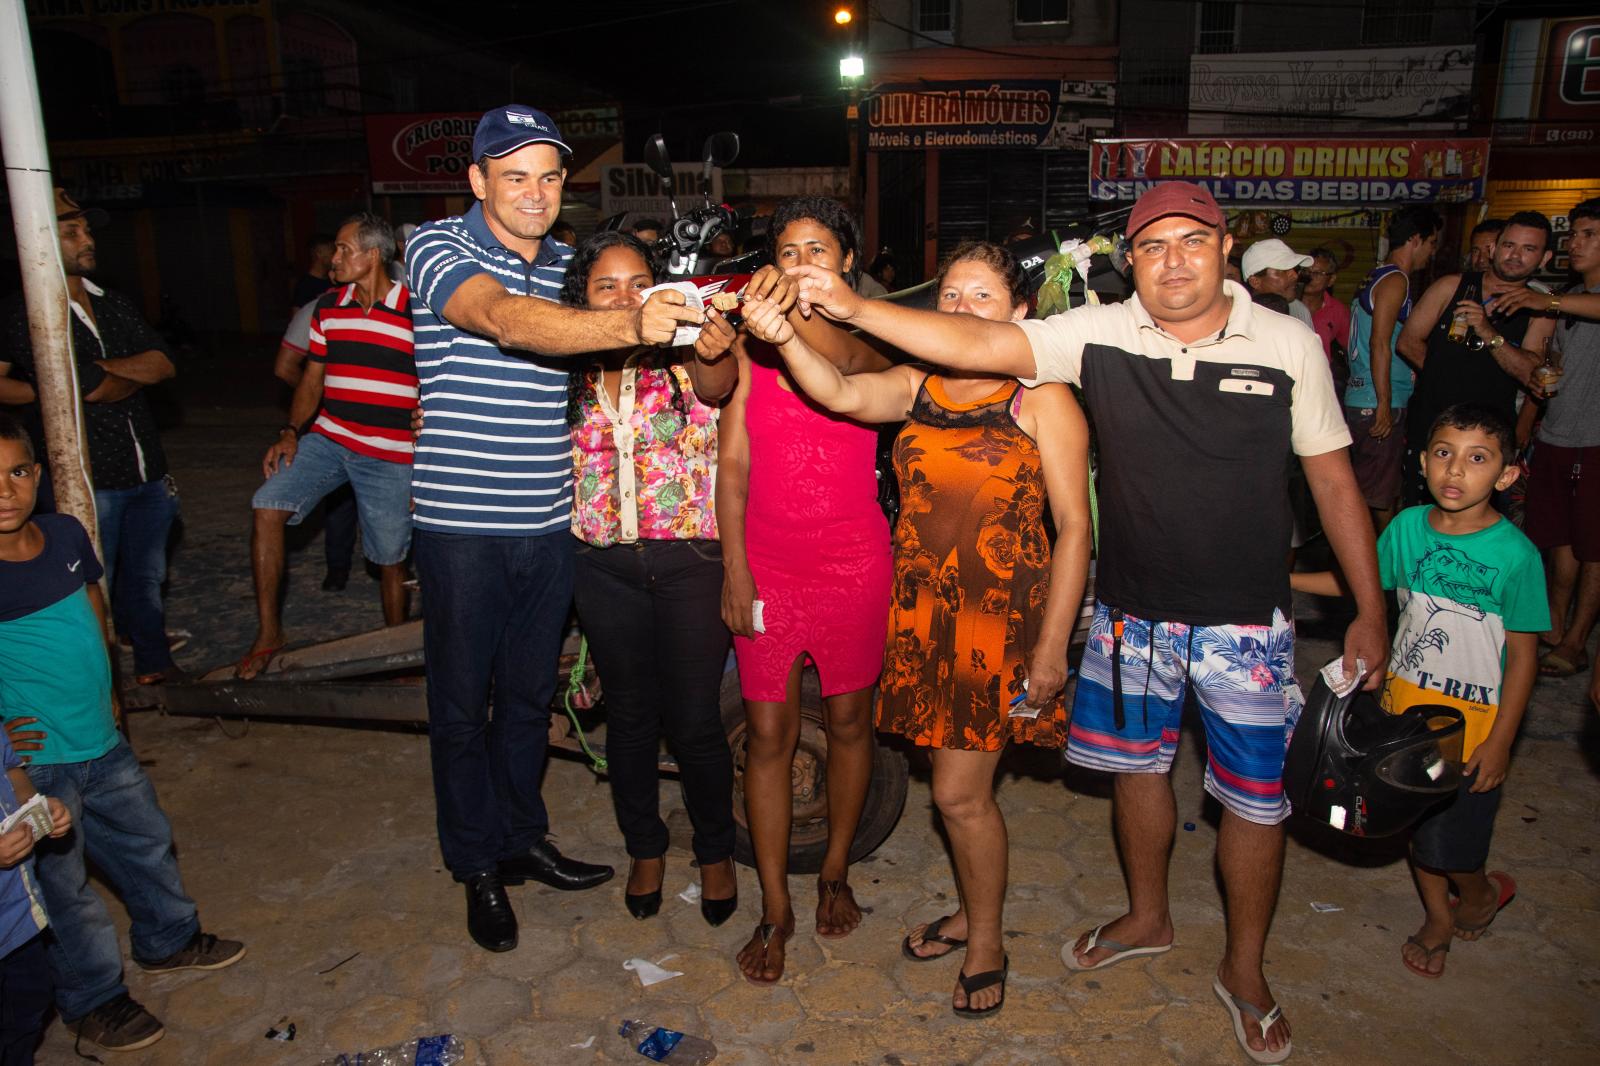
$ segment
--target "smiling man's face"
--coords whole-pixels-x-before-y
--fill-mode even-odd
[[[503,157],[487,159],[486,171],[475,164],[468,171],[474,193],[482,202],[491,229],[510,247],[539,242],[547,234],[559,215],[565,174],[560,153],[552,144],[527,145]]]
[[[1131,241],[1131,258],[1135,286],[1141,301],[1154,318],[1165,321],[1177,322],[1199,317],[1210,311],[1223,297],[1224,264],[1232,244],[1232,237],[1218,229],[1187,217],[1174,215],[1159,219],[1140,230]]]

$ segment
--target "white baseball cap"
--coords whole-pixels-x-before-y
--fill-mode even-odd
[[[1243,254],[1240,273],[1247,279],[1266,269],[1296,269],[1309,268],[1313,262],[1311,257],[1297,253],[1282,241],[1274,238],[1255,241]]]

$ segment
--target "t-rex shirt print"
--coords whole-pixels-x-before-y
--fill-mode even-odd
[[[1383,586],[1397,590],[1399,622],[1392,648],[1382,706],[1393,714],[1421,704],[1445,705],[1461,710],[1466,720],[1466,757],[1489,735],[1499,704],[1507,632],[1543,632],[1549,624],[1543,568],[1537,551],[1520,530],[1503,518],[1479,532],[1455,537],[1434,530],[1427,519],[1432,506],[1412,507],[1398,515],[1379,539],[1378,553]]]

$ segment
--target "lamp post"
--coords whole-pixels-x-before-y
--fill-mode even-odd
[[[846,123],[848,142],[848,173],[847,200],[852,211],[859,219],[863,212],[864,186],[861,176],[859,113],[862,82],[865,76],[865,45],[862,22],[856,18],[853,6],[841,5],[835,10],[833,18],[836,25],[845,31],[845,51],[839,63],[841,86],[849,93],[846,114]]]
[[[0,0],[0,140],[3,144],[9,192],[36,375],[36,389],[46,437],[46,448],[59,510],[78,519],[99,548],[94,501],[86,459],[80,393],[71,345],[70,316],[57,227],[54,191],[24,0]]]

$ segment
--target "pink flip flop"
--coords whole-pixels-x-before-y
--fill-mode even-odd
[[[1481,933],[1490,927],[1500,912],[1514,900],[1517,892],[1516,882],[1509,874],[1502,871],[1492,871],[1486,876],[1498,886],[1499,893],[1495,910],[1488,919],[1480,923],[1468,925],[1459,922],[1455,923],[1454,930],[1458,936],[1462,933]]]

